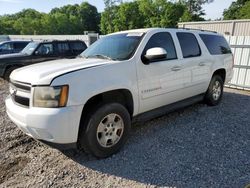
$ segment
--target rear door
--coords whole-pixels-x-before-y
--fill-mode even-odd
[[[198,42],[198,38],[194,33],[188,32],[177,32],[176,34],[178,39],[182,54],[181,62],[182,66],[182,70],[181,71],[184,76],[186,79],[186,81],[183,86],[183,92],[185,92],[185,98],[188,98],[205,92],[207,88],[207,83],[210,78],[209,79],[210,73],[210,67],[212,62],[211,59],[205,57],[207,57],[203,50],[201,50],[204,46],[201,47],[199,40]]]
[[[55,49],[53,43],[41,43],[37,48],[32,56],[32,63],[36,63],[52,60],[58,59],[58,55],[55,53]]]
[[[72,58],[76,56],[73,54],[69,45],[69,42],[57,42],[57,52],[59,57],[62,58]]]

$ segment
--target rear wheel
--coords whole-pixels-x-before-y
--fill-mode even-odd
[[[218,105],[221,101],[223,94],[223,87],[224,83],[221,77],[222,76],[216,75],[211,79],[211,81],[205,96],[205,101],[208,105],[213,106]]]
[[[87,126],[85,132],[80,134],[79,143],[82,148],[86,151],[98,157],[103,158],[107,157],[117,152],[124,144],[128,136],[130,131],[131,123],[130,116],[126,108],[122,105],[118,103],[111,103],[107,104],[100,105],[97,109],[91,111],[89,116],[86,122],[83,126]]]

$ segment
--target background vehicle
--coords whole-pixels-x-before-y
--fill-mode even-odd
[[[1,55],[0,58],[0,77],[2,77],[7,80],[9,79],[9,76],[11,72],[17,68],[24,66],[42,62],[52,60],[64,58],[74,58],[77,56],[87,48],[86,44],[82,41],[78,40],[68,40],[66,41],[52,41],[34,42],[30,42],[20,53],[5,55]]]
[[[6,42],[1,42],[0,45],[0,55],[5,54],[19,53],[21,51],[27,46],[27,43],[28,45],[30,41],[8,41]]]
[[[224,83],[229,82],[233,75],[233,58],[230,47],[223,36],[212,32],[177,29],[158,29],[153,28],[120,32],[112,34],[102,38],[92,45],[82,54],[83,58],[79,58],[72,60],[59,60],[22,68],[14,71],[11,75],[10,95],[6,100],[7,113],[12,121],[27,134],[52,146],[65,148],[70,147],[77,147],[98,157],[107,157],[118,151],[124,144],[129,134],[132,120],[139,121],[152,118],[181,107],[203,100],[210,106],[218,105],[222,99]]]

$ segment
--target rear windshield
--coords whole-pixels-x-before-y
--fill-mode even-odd
[[[228,54],[232,53],[230,47],[227,42],[225,38],[221,36],[215,35],[204,34],[200,34],[201,39],[202,39],[210,53],[210,54],[215,55]]]

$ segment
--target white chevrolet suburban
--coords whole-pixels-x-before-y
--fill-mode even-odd
[[[233,74],[233,56],[230,48],[223,36],[213,32],[195,30],[151,28],[119,32],[105,36],[92,45],[76,59],[59,60],[33,65],[15,70],[10,77],[10,94],[6,100],[6,107],[8,116],[24,133],[53,147],[64,149],[76,147],[94,155],[98,157],[107,157],[118,151],[124,144],[129,134],[132,121],[140,121],[162,115],[179,107],[183,107],[202,100],[209,105],[218,105],[222,98],[224,83],[229,82]]]

